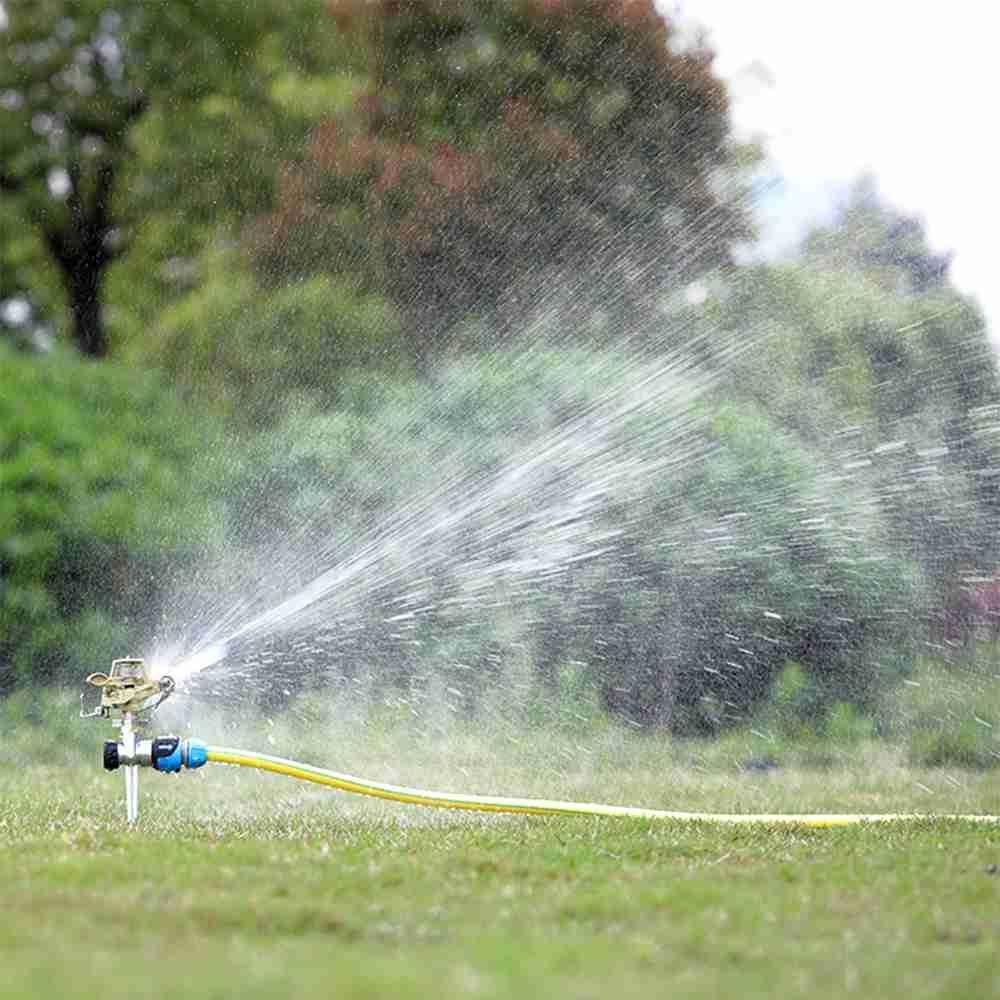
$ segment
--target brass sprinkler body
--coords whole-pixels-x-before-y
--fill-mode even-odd
[[[125,716],[151,713],[157,707],[175,690],[175,681],[167,675],[155,680],[150,676],[144,660],[140,658],[128,657],[113,660],[110,673],[93,672],[85,679],[87,683],[100,689],[101,696],[99,705],[91,711],[81,711],[82,718],[101,717],[120,723]]]

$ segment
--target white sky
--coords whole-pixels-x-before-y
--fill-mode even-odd
[[[949,3],[898,0],[658,0],[665,11],[676,10],[707,28],[718,53],[718,72],[733,82],[736,98],[734,117],[739,128],[764,134],[771,156],[788,182],[788,214],[797,224],[827,207],[833,192],[865,170],[875,173],[885,198],[900,208],[923,217],[933,246],[956,252],[952,273],[955,283],[978,298],[987,313],[995,342],[1000,343],[1000,270],[995,264],[993,240],[1000,238],[1000,170],[997,162],[1000,88],[1000,5],[994,0],[953,0]],[[756,63],[767,70],[770,86],[750,68]]]

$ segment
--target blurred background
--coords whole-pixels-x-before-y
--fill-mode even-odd
[[[39,715],[44,694],[133,651],[177,661],[196,696],[270,711],[345,694],[420,719],[434,704],[470,720],[491,712],[537,723],[617,724],[689,738],[743,730],[776,738],[903,740],[920,763],[1000,764],[998,681],[1000,396],[994,339],[998,304],[987,247],[984,17],[976,4],[953,4],[948,17],[916,4],[842,4],[821,14],[802,5],[638,0],[168,0],[3,0],[0,4],[0,690],[6,722]]]

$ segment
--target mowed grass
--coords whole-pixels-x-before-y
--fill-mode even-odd
[[[1000,994],[1000,827],[937,820],[826,830],[599,819],[550,819],[454,814],[356,799],[281,778],[212,765],[178,778],[144,773],[141,824],[128,832],[121,817],[121,781],[73,749],[59,756],[23,742],[0,752],[0,995],[7,997],[606,997],[986,997]],[[730,767],[722,757],[684,756],[667,742],[628,740],[591,751],[599,763],[564,772],[560,794],[678,808],[999,811],[996,774],[912,770],[883,750],[859,751],[850,761],[818,771],[791,765],[763,773]],[[441,750],[433,766],[454,765],[439,784],[474,791],[542,792],[548,780],[542,767],[499,774],[476,759],[473,741]],[[416,777],[418,757],[433,758],[428,744],[386,774],[386,748],[375,741],[368,760],[351,761],[352,770],[391,780]],[[313,763],[347,766],[312,754]]]

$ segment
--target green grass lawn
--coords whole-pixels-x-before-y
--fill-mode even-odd
[[[281,778],[213,765],[179,778],[143,773],[143,813],[134,832],[123,828],[119,775],[107,775],[76,746],[43,755],[37,742],[0,739],[0,996],[67,997],[568,997],[755,996],[988,997],[1000,993],[1000,828],[928,820],[901,826],[813,830],[597,819],[542,819],[445,813],[352,798]],[[739,770],[718,750],[702,754],[662,741],[607,737],[581,750],[577,764],[549,774],[525,747],[500,774],[473,739],[434,751],[432,741],[394,759],[378,740],[347,762],[311,755],[312,761],[391,780],[423,780],[436,773],[450,789],[557,794],[674,808],[892,810],[999,812],[997,772],[915,771],[886,749],[869,747],[822,771],[791,765],[768,772]]]

